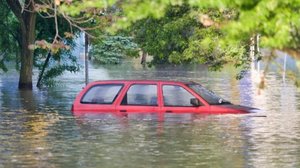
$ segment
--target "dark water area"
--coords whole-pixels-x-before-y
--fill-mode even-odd
[[[84,86],[84,73],[66,74],[59,79],[59,83],[57,87],[39,90],[35,88],[33,91],[18,91],[17,86],[18,75],[15,71],[0,75],[0,167],[156,167],[279,167],[300,167],[300,89],[295,87],[293,81],[283,80],[280,74],[270,71],[266,77],[266,89],[258,90],[258,74],[250,73],[241,81],[235,80],[236,70],[229,66],[219,72],[208,72],[206,67],[193,65],[183,66],[168,66],[152,68],[144,68],[137,64],[124,64],[122,65],[91,66],[90,73],[90,81],[109,79],[147,79],[192,80],[202,84],[233,103],[256,107],[262,109],[264,117],[249,115],[208,115],[184,114],[130,114],[126,116],[118,116],[111,113],[80,116],[74,116],[70,111],[72,103],[76,95]]]

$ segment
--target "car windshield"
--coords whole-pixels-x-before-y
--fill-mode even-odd
[[[225,100],[219,96],[217,95],[213,92],[212,91],[205,88],[199,84],[187,84],[187,86],[193,90],[209,103],[211,105],[216,105],[227,104],[231,104],[230,102]]]

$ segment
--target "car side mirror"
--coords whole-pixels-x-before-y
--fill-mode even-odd
[[[200,99],[195,98],[191,98],[190,101],[191,104],[196,107],[199,107],[201,104],[199,100]]]

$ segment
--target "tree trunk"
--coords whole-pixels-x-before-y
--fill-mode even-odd
[[[6,0],[7,3],[14,14],[18,20],[20,24],[21,34],[21,65],[19,81],[19,89],[32,89],[32,80],[33,58],[33,53],[34,51],[29,49],[29,45],[34,44],[35,40],[35,33],[36,17],[36,13],[34,9],[34,0],[25,0],[24,4],[24,8],[23,10],[22,6],[18,0]]]
[[[34,32],[33,32],[30,30],[26,33],[25,34],[26,30],[22,30],[23,37],[22,42],[21,64],[19,83],[19,89],[32,89],[32,75],[33,57],[33,50],[31,50],[27,47],[31,44],[33,44],[34,40],[31,39],[34,39]]]
[[[44,73],[45,70],[48,65],[49,61],[51,57],[51,51],[49,51],[47,55],[47,57],[42,68],[42,70],[40,74],[39,75],[38,81],[36,86],[39,88],[42,86],[41,84]]]
[[[19,82],[19,89],[32,89],[32,79],[33,59],[33,53],[34,51],[29,49],[29,45],[30,45],[34,44],[35,40],[35,21],[36,23],[35,16],[36,18],[35,14],[31,14],[27,17],[29,18],[24,18],[24,20],[29,20],[24,23],[27,25],[21,26],[22,32],[22,42],[21,65]]]
[[[142,54],[141,63],[142,65],[146,65],[146,61],[147,53],[143,50],[142,49]]]

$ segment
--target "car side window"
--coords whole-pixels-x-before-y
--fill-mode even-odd
[[[94,86],[88,90],[81,100],[81,103],[86,104],[112,104],[118,95],[120,91],[123,86],[122,84],[102,84]]]
[[[131,105],[148,106],[157,106],[157,85],[151,84],[133,84],[128,90],[123,99],[121,103],[121,105]]]
[[[173,85],[163,85],[163,96],[164,106],[174,106],[187,107],[191,107],[193,106],[190,101],[192,99],[190,98],[195,98],[192,94],[182,87],[181,86]]]

